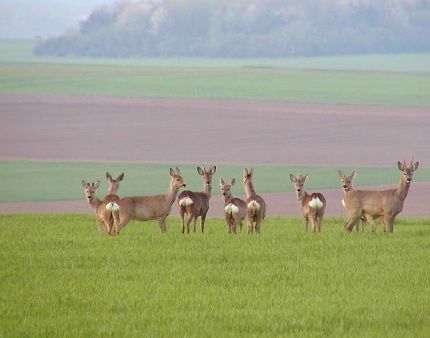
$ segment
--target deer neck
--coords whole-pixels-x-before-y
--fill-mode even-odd
[[[209,198],[211,197],[211,193],[212,187],[209,183],[209,185],[205,183],[203,183],[203,193]]]
[[[245,185],[246,186],[244,186],[247,198],[256,194],[254,189],[252,181],[248,180]]]
[[[405,200],[406,197],[408,193],[410,187],[410,183],[407,183],[403,178],[403,176],[402,176],[399,183],[398,187],[396,191],[402,201]]]
[[[307,198],[308,194],[306,191],[302,191],[304,192],[298,196],[298,200],[299,204],[303,204],[305,199],[306,196]]]
[[[107,195],[115,195],[117,193],[118,189],[114,188],[116,187],[110,186],[109,187],[107,193]]]
[[[228,196],[224,197],[225,203],[225,205],[227,205],[231,203],[233,199],[233,197],[231,194]]]
[[[98,197],[94,196],[91,200],[87,199],[88,202],[91,207],[95,209],[101,204],[101,200]]]
[[[168,190],[166,194],[165,193],[166,200],[170,206],[171,205],[175,202],[176,197],[179,190],[179,187],[175,187],[173,184],[173,182],[171,182],[171,183]]]

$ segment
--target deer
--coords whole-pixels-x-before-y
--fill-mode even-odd
[[[161,233],[166,233],[166,217],[170,214],[171,208],[177,196],[179,189],[186,186],[181,175],[179,168],[176,167],[176,171],[170,168],[170,174],[171,178],[167,192],[161,195],[143,196],[138,196],[121,198],[118,202],[119,208],[119,222],[115,226],[114,234],[119,235],[120,231],[132,220],[145,221],[154,220],[158,220]]]
[[[247,217],[248,233],[252,234],[255,226],[256,233],[259,234],[260,232],[261,224],[266,215],[266,204],[264,200],[261,196],[257,195],[254,189],[252,180],[253,174],[253,168],[249,169],[245,168],[243,174],[243,183],[247,199],[245,201],[248,209],[247,213]]]
[[[290,178],[295,188],[299,205],[302,211],[304,219],[305,230],[308,231],[308,224],[310,219],[313,232],[317,231],[321,233],[321,227],[325,211],[326,205],[326,201],[324,197],[321,193],[315,193],[309,194],[305,191],[303,189],[304,184],[309,174],[303,175],[299,175],[297,177],[290,173]]]
[[[407,196],[412,180],[413,172],[417,170],[419,163],[411,161],[409,166],[404,162],[398,161],[398,168],[402,173],[397,188],[381,191],[359,190],[352,190],[345,195],[344,202],[348,215],[348,219],[344,226],[345,230],[350,233],[363,214],[365,215],[367,220],[372,223],[372,231],[375,231],[374,219],[381,218],[388,234],[392,234],[394,229],[394,221],[396,216],[402,211],[404,202]]]
[[[240,229],[242,232],[243,221],[247,214],[248,210],[247,205],[245,201],[241,199],[233,197],[231,191],[232,186],[234,186],[235,182],[235,178],[231,179],[230,183],[226,183],[221,177],[220,180],[220,185],[222,194],[224,198],[224,205],[225,217],[227,224],[229,233],[233,232],[236,235],[236,231],[237,225],[240,225]]]
[[[202,177],[203,190],[202,192],[182,191],[177,198],[179,207],[179,212],[182,222],[182,235],[185,231],[185,214],[187,214],[187,222],[186,226],[188,234],[190,231],[190,225],[193,221],[194,234],[196,231],[196,222],[198,217],[200,217],[201,231],[203,235],[204,231],[205,220],[209,209],[209,201],[211,196],[212,184],[212,177],[216,171],[216,166],[210,165],[207,171],[204,165],[202,167],[198,166],[197,169],[198,174]]]
[[[100,181],[89,183],[84,180],[81,181],[89,205],[94,209],[96,216],[96,221],[99,226],[99,232],[104,233],[113,234],[113,222],[119,222],[119,207],[118,202],[119,198],[116,194],[119,189],[119,183],[124,177],[124,173],[120,174],[115,180],[107,171],[106,176],[108,183],[108,192],[102,201],[95,195],[95,191],[99,188]]]

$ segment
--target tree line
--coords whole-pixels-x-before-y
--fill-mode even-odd
[[[135,57],[170,57],[175,56],[198,57],[277,57],[346,54],[418,52],[430,51],[430,0],[377,0],[328,0],[324,1],[308,0],[199,0],[159,0],[155,1],[122,1],[110,6],[96,8],[73,29],[60,36],[38,40],[34,47],[34,54],[48,56]]]

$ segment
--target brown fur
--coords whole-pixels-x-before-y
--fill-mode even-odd
[[[204,166],[202,167],[197,167],[197,171],[202,178],[203,192],[182,191],[179,195],[177,199],[179,207],[179,212],[182,222],[182,233],[186,232],[185,231],[185,213],[188,217],[186,226],[188,234],[190,231],[190,224],[192,220],[193,222],[194,233],[196,230],[196,222],[198,217],[200,216],[201,230],[204,234],[204,227],[206,216],[208,212],[209,208],[209,201],[211,196],[212,184],[212,177],[216,170],[216,166],[211,165],[207,171]],[[179,204],[182,199],[189,197],[193,202],[191,205],[185,206]]]
[[[260,234],[261,224],[266,215],[266,204],[264,200],[261,196],[257,195],[254,189],[252,180],[253,174],[253,169],[248,170],[246,167],[243,173],[243,183],[245,191],[247,198],[245,201],[248,209],[247,216],[248,233],[252,233],[255,227],[256,232]],[[260,207],[257,211],[253,208],[249,208],[248,205],[253,201],[258,203]]]
[[[303,190],[303,186],[309,174],[304,175],[300,175],[300,177],[296,177],[292,174],[290,174],[290,180],[292,181],[295,188],[298,200],[303,214],[304,220],[305,230],[308,231],[308,227],[309,219],[311,222],[312,230],[321,232],[321,227],[325,211],[326,205],[326,201],[324,197],[321,193],[315,193],[309,194]],[[318,198],[322,202],[323,206],[320,208],[312,208],[309,204],[314,198]]]
[[[239,209],[237,213],[230,213],[225,211],[225,217],[228,228],[230,234],[232,232],[236,234],[237,225],[240,225],[240,229],[242,232],[243,221],[247,214],[248,209],[246,204],[244,200],[238,198],[234,198],[231,193],[231,188],[235,183],[235,178],[232,179],[229,184],[225,183],[221,177],[220,180],[220,185],[222,194],[224,198],[224,208],[231,204]]]
[[[125,197],[119,200],[119,222],[115,227],[115,234],[118,235],[125,225],[132,220],[146,221],[158,219],[161,232],[166,233],[166,225],[165,221],[171,210],[171,207],[175,200],[179,189],[186,186],[178,168],[174,170],[170,167],[170,172],[171,180],[166,194],[162,195]]]
[[[346,208],[348,213],[348,219],[344,226],[346,231],[350,232],[363,214],[365,215],[367,220],[372,223],[372,230],[375,231],[374,219],[381,218],[389,234],[393,233],[394,221],[395,217],[402,211],[404,201],[407,196],[412,178],[413,172],[418,169],[419,161],[407,166],[405,162],[401,163],[399,160],[398,165],[399,170],[402,171],[398,187],[395,189],[380,191],[358,190],[353,190],[346,194],[344,199]]]

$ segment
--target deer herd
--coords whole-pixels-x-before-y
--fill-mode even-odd
[[[115,179],[107,172],[108,191],[103,200],[98,199],[95,193],[101,183],[97,181],[90,183],[82,180],[82,184],[88,204],[94,209],[100,232],[116,237],[130,220],[146,221],[151,220],[158,220],[161,232],[166,232],[166,218],[170,214],[173,203],[177,200],[182,226],[182,233],[190,232],[191,222],[195,233],[197,218],[200,217],[201,232],[204,233],[204,226],[209,207],[212,189],[212,178],[216,171],[216,166],[210,165],[208,169],[203,166],[197,166],[197,173],[201,176],[203,188],[201,192],[183,191],[178,195],[179,189],[186,186],[180,172],[179,168],[174,169],[170,168],[170,182],[166,193],[161,195],[125,197],[121,198],[117,195],[119,184],[124,179],[124,172]],[[397,188],[380,191],[353,189],[352,182],[355,176],[355,171],[348,175],[338,170],[344,195],[342,203],[346,210],[348,216],[344,228],[348,234],[353,230],[354,226],[359,230],[360,220],[362,231],[365,223],[371,223],[372,233],[376,231],[375,220],[379,219],[384,231],[392,235],[395,217],[402,211],[404,201],[408,193],[413,173],[418,167],[419,163],[411,161],[410,165],[399,161],[398,168],[402,173]],[[245,200],[233,196],[231,190],[235,183],[234,178],[227,182],[220,178],[220,187],[224,202],[224,214],[229,233],[236,233],[238,225],[241,232],[245,218],[250,235],[255,230],[258,235],[261,229],[261,224],[266,216],[266,204],[264,199],[255,192],[253,184],[253,169],[245,168],[243,172],[243,184],[246,196]],[[317,192],[308,194],[304,189],[304,185],[309,175],[289,175],[295,189],[299,206],[303,214],[305,228],[306,232],[310,221],[312,230],[320,232],[326,207],[326,200],[322,194]]]

